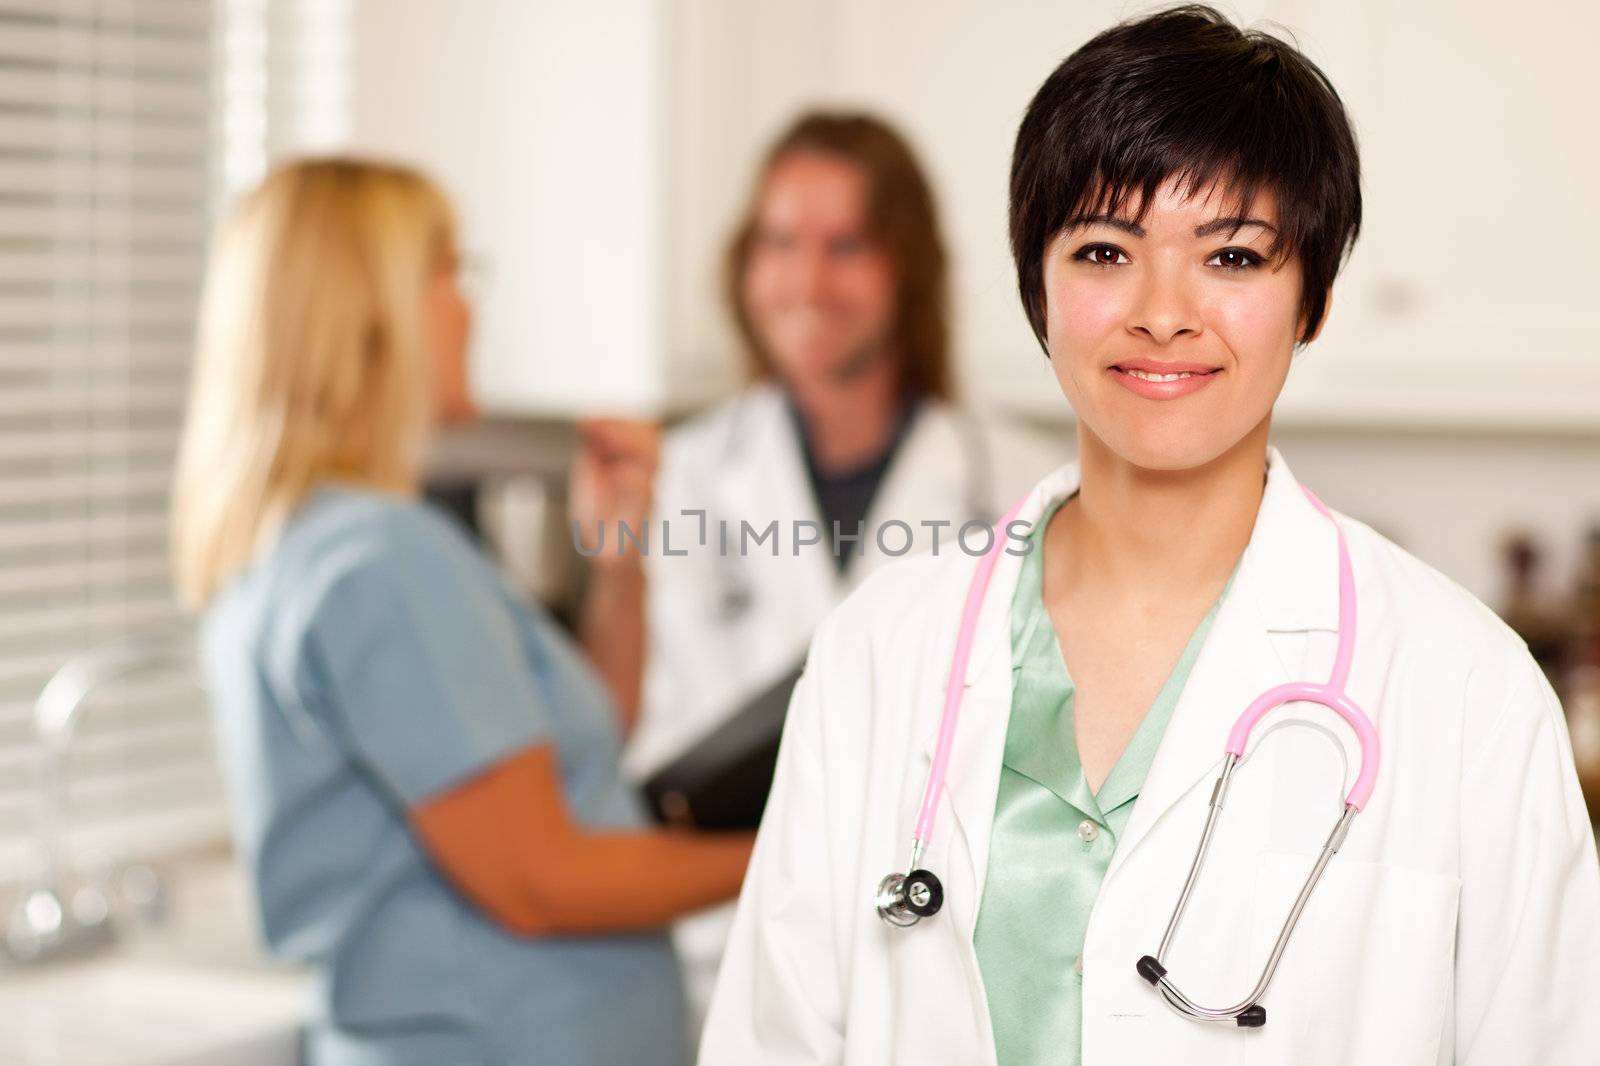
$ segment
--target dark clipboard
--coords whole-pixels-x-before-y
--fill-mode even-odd
[[[644,784],[643,791],[652,814],[662,824],[707,830],[753,829],[758,826],[772,785],[781,735],[792,693],[804,667],[798,665],[752,698],[734,716],[696,738],[680,756],[653,774]]]

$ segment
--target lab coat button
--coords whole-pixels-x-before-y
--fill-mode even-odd
[[[1086,819],[1079,823],[1077,831],[1079,837],[1085,843],[1091,843],[1097,838],[1099,830],[1093,821]]]
[[[1078,976],[1082,976],[1084,972],[1084,964],[1082,955],[1080,954],[1075,960],[1075,970]]]

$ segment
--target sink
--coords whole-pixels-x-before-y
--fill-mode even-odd
[[[300,1028],[305,1009],[303,988],[280,973],[215,970],[205,965],[113,957],[41,967],[35,971],[16,971],[0,981],[0,1061],[12,1066],[291,1066],[299,1062]]]
[[[220,851],[162,865],[169,919],[159,927],[131,932],[102,954],[0,971],[0,1064],[13,1066],[297,1066],[310,982],[308,973],[274,964],[258,947],[249,884],[230,857]]]

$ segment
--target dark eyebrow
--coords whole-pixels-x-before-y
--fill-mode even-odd
[[[1222,231],[1234,232],[1238,229],[1249,226],[1259,227],[1273,234],[1277,234],[1277,228],[1262,219],[1240,216],[1217,219],[1197,227],[1194,231],[1195,237],[1204,237]]]
[[[1235,216],[1216,219],[1195,228],[1194,235],[1199,238],[1223,231],[1233,232],[1247,226],[1256,226],[1274,234],[1278,233],[1276,228],[1264,220],[1249,217]],[[1143,227],[1132,221],[1105,214],[1077,216],[1071,219],[1061,228],[1065,231],[1091,224],[1104,224],[1142,238],[1146,235]]]

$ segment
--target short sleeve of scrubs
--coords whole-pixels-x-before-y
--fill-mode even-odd
[[[520,749],[547,739],[551,724],[521,646],[519,628],[492,569],[461,534],[442,519],[417,511],[392,509],[380,515],[327,566],[307,633],[316,690],[311,699],[346,746],[349,756],[408,808],[432,797]]]

